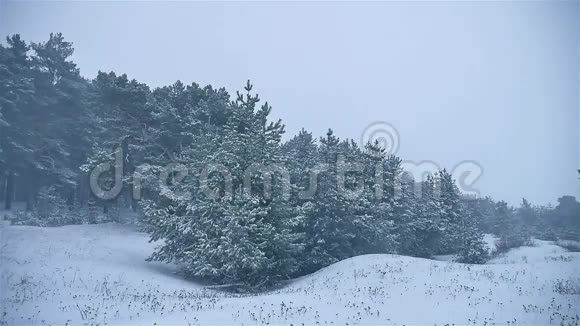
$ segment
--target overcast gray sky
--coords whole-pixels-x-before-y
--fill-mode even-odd
[[[112,70],[153,86],[169,85],[177,80],[222,86],[232,93],[241,88],[247,79],[251,79],[258,94],[273,105],[273,117],[284,119],[290,137],[303,127],[320,137],[331,126],[339,136],[359,139],[366,126],[375,121],[387,121],[398,129],[400,137],[399,157],[411,161],[431,160],[448,169],[465,160],[475,160],[485,171],[476,184],[482,193],[517,204],[523,196],[538,204],[553,203],[563,194],[580,195],[580,184],[576,172],[580,165],[579,101],[580,27],[579,1],[525,2],[380,2],[359,3],[331,2],[306,3],[106,2],[10,2],[0,0],[0,32],[5,35],[19,32],[25,40],[44,41],[50,32],[62,32],[76,47],[74,59],[85,77],[94,77],[98,70]]]

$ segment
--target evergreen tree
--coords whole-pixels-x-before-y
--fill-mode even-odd
[[[166,210],[152,202],[147,202],[145,209],[153,239],[165,239],[165,244],[158,249],[151,258],[157,260],[171,261],[176,260],[183,262],[188,273],[195,276],[209,278],[218,283],[233,284],[256,287],[273,284],[289,277],[297,270],[296,258],[302,247],[297,242],[299,236],[291,232],[294,225],[292,212],[283,196],[272,196],[267,178],[276,172],[268,169],[269,165],[284,162],[280,147],[280,141],[284,128],[280,122],[269,123],[267,119],[271,109],[267,103],[256,109],[259,97],[251,95],[252,86],[248,82],[245,95],[238,94],[238,99],[231,103],[231,110],[221,132],[214,133],[215,140],[209,140],[204,144],[213,144],[213,154],[208,153],[209,148],[205,148],[206,157],[199,157],[195,150],[184,152],[182,156],[189,161],[192,169],[212,165],[225,167],[230,174],[231,189],[215,189],[216,183],[210,180],[208,186],[224,196],[209,196],[206,189],[194,181],[185,182],[183,187],[193,196],[186,198],[176,196],[171,192],[162,192],[158,195],[173,209]],[[273,182],[271,190],[281,195],[286,186],[284,182]],[[256,163],[260,168],[250,174],[246,174]],[[175,229],[183,231],[175,233]],[[194,140],[192,144],[200,143]]]
[[[330,128],[325,137],[320,139],[319,154],[318,162],[325,165],[325,171],[318,176],[318,190],[311,205],[307,206],[304,210],[306,220],[305,247],[306,260],[303,268],[305,272],[311,272],[350,256],[352,251],[350,245],[355,235],[346,227],[347,221],[345,204],[337,188],[337,165],[340,153],[340,141]]]
[[[477,221],[479,200],[475,199],[467,199],[463,201],[463,207],[460,219],[457,248],[457,262],[476,264],[483,264],[489,259],[489,253],[485,242],[483,239],[483,235],[477,227]]]
[[[442,231],[438,250],[440,254],[447,254],[456,252],[462,240],[461,237],[462,232],[460,231],[461,227],[462,217],[461,219],[462,210],[459,192],[451,175],[445,169],[438,172],[436,176],[436,184],[438,196],[435,198],[439,203],[440,211],[438,223],[439,227]]]
[[[0,83],[0,158],[2,170],[5,174],[6,182],[4,203],[6,209],[10,209],[14,193],[15,175],[23,175],[27,170],[31,169],[30,154],[34,149],[29,143],[36,137],[41,136],[33,130],[29,130],[27,126],[30,113],[27,109],[34,100],[35,87],[31,77],[31,62],[27,54],[30,48],[17,34],[6,38],[8,46],[0,45],[0,79],[4,82]]]
[[[437,188],[436,180],[432,175],[428,175],[425,181],[422,182],[420,187],[421,189],[420,197],[418,201],[417,220],[413,225],[415,237],[420,244],[415,249],[415,255],[421,257],[429,257],[440,252],[439,248],[441,240],[442,234],[445,230],[441,229],[440,224],[442,210]]]
[[[505,251],[511,248],[521,246],[527,244],[530,239],[530,235],[524,227],[522,220],[518,216],[515,210],[503,201],[501,201],[496,204],[496,222],[494,226],[496,234],[501,238],[496,245],[498,251],[500,252]]]
[[[397,224],[402,219],[397,215],[401,202],[400,190],[402,172],[400,159],[393,155],[386,155],[386,151],[376,143],[367,143],[362,153],[364,170],[363,174],[364,182],[364,193],[357,201],[363,205],[362,213],[357,224],[362,225],[358,237],[362,250],[357,253],[395,253],[398,245],[397,230]]]
[[[73,52],[72,43],[64,41],[62,34],[50,34],[49,41],[41,43],[32,43],[29,47],[17,34],[7,39],[8,47],[1,46],[0,56],[3,78],[6,82],[1,86],[0,103],[2,110],[2,126],[0,136],[4,165],[8,173],[8,183],[5,204],[9,209],[14,182],[18,182],[27,195],[27,208],[31,210],[38,190],[45,185],[57,185],[61,196],[71,194],[77,182],[78,163],[83,154],[75,151],[82,146],[82,137],[77,137],[76,132],[83,133],[83,119],[86,115],[84,104],[84,97],[87,83],[80,77],[75,64],[69,58]]]
[[[405,255],[424,257],[430,256],[428,248],[424,248],[425,244],[423,241],[428,229],[427,221],[418,215],[418,199],[415,192],[416,183],[411,175],[406,172],[402,174],[400,184],[400,195],[399,204],[396,208],[395,215],[397,218],[397,233],[399,241],[399,248],[398,252]]]

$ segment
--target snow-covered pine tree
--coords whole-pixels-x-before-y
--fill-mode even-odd
[[[467,198],[462,201],[462,211],[460,217],[458,239],[456,254],[456,261],[463,263],[478,264],[483,264],[488,260],[490,252],[488,250],[486,244],[483,239],[483,234],[477,227],[477,207],[479,203],[476,198]]]
[[[477,198],[472,200],[472,205],[468,206],[473,208],[473,211],[471,213],[475,220],[477,225],[478,229],[485,233],[493,233],[493,224],[495,220],[495,203],[489,196],[484,198]]]
[[[461,221],[462,209],[459,191],[456,186],[454,181],[450,173],[443,169],[436,174],[436,182],[438,193],[437,199],[441,208],[438,222],[439,227],[442,231],[438,250],[439,254],[449,254],[457,252],[461,241]]]
[[[500,237],[496,245],[497,251],[502,252],[509,250],[511,248],[518,247],[529,243],[530,239],[530,234],[524,229],[522,220],[521,222],[516,211],[504,201],[496,202],[496,221],[494,226],[496,234]]]
[[[530,238],[534,229],[536,229],[537,220],[537,216],[536,211],[532,206],[529,201],[522,197],[522,202],[516,213],[515,217],[518,223],[518,232],[520,232],[522,236],[526,238]]]
[[[378,140],[373,143],[367,143],[361,154],[363,165],[364,192],[358,201],[364,208],[363,213],[356,221],[358,228],[357,237],[363,245],[364,251],[357,251],[361,254],[368,253],[392,253],[396,251],[397,241],[396,220],[398,220],[397,211],[400,201],[400,190],[401,160],[391,155],[387,156],[384,148],[380,146]]]
[[[302,129],[298,134],[282,145],[281,151],[284,153],[287,167],[290,175],[291,183],[293,187],[290,202],[293,207],[297,207],[312,200],[307,191],[316,189],[316,180],[311,180],[311,178],[317,178],[317,173],[316,169],[318,162],[318,147],[312,133]]]
[[[330,128],[325,137],[321,138],[318,154],[319,163],[324,165],[324,171],[318,175],[318,189],[311,204],[304,208],[306,230],[305,235],[305,255],[304,272],[311,272],[352,255],[352,241],[355,236],[352,229],[347,228],[347,204],[337,188],[337,165],[341,151],[340,141]]]
[[[0,145],[3,154],[2,165],[7,173],[7,187],[5,204],[8,209],[18,182],[18,188],[27,196],[27,210],[32,210],[37,193],[44,186],[57,185],[62,197],[70,197],[77,180],[76,170],[79,158],[83,156],[84,117],[86,113],[84,101],[88,85],[80,75],[76,65],[69,59],[73,52],[72,43],[65,41],[61,34],[50,34],[49,41],[27,45],[17,34],[7,38],[7,46],[0,46],[0,74],[3,82],[0,88],[0,107],[2,107],[2,119],[0,130]]]
[[[424,233],[427,226],[425,220],[418,215],[418,199],[415,192],[416,182],[409,173],[405,172],[401,175],[400,181],[400,185],[398,205],[395,207],[396,227],[399,242],[398,251],[400,254],[412,256],[426,256],[421,237]]]
[[[170,192],[160,194],[168,203],[161,206],[148,202],[145,210],[153,240],[164,239],[164,244],[153,254],[152,259],[168,261],[175,260],[183,262],[187,273],[193,276],[208,278],[220,284],[234,284],[252,287],[271,285],[287,278],[297,270],[296,259],[302,248],[297,242],[298,237],[292,232],[293,216],[283,192],[286,183],[276,179],[272,184],[272,194],[267,193],[266,184],[273,171],[268,168],[284,161],[280,148],[280,141],[284,128],[280,122],[270,123],[267,119],[271,109],[267,103],[257,109],[258,97],[251,95],[252,86],[247,82],[245,95],[238,94],[238,100],[232,102],[223,128],[208,128],[206,133],[201,133],[191,144],[191,150],[184,151],[180,156],[194,172],[194,178],[185,182],[182,191],[188,191],[192,197],[169,196]],[[196,181],[202,176],[201,170],[223,166],[221,183],[209,175],[205,186]],[[218,197],[208,193],[208,189],[217,191]],[[247,174],[257,164],[258,168],[251,173]]]
[[[430,257],[438,252],[443,229],[440,227],[440,223],[442,211],[435,178],[431,175],[427,175],[426,179],[420,183],[420,197],[418,201],[417,218],[415,223],[412,224],[415,231],[415,237],[417,245],[415,248],[415,255],[421,257]]]
[[[100,71],[92,84],[94,89],[93,112],[94,134],[92,148],[86,167],[91,168],[91,162],[102,163],[101,156],[120,151],[122,162],[116,161],[122,174],[122,197],[118,198],[126,203],[136,209],[136,204],[132,199],[133,195],[132,191],[134,182],[132,178],[138,165],[144,162],[145,158],[154,146],[149,134],[153,123],[152,107],[147,105],[150,94],[149,86],[132,79],[131,81],[126,74],[118,75],[113,72],[106,73]],[[105,212],[116,202],[117,198],[113,200],[100,200]]]
[[[32,118],[29,105],[34,99],[35,88],[31,78],[31,63],[27,54],[31,47],[17,35],[6,37],[7,46],[0,44],[0,79],[4,82],[0,83],[0,106],[2,114],[0,125],[0,145],[1,151],[0,156],[2,171],[6,174],[4,199],[2,199],[7,210],[11,209],[15,187],[15,175],[27,172],[30,166],[27,153],[33,152],[34,147],[29,143],[29,139],[41,136],[33,129],[29,129],[30,124],[27,119]]]

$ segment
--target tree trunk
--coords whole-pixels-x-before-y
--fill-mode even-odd
[[[77,192],[77,186],[73,187],[69,190],[67,201],[67,205],[71,208],[76,204],[75,200]]]
[[[14,174],[10,171],[6,177],[5,184],[5,210],[10,210],[12,206],[12,202],[14,195]]]
[[[137,207],[138,205],[137,200],[136,200],[132,198],[131,199],[131,207],[133,212],[137,212]]]
[[[26,211],[32,211],[34,204],[33,206],[34,200],[34,196],[35,198],[34,192],[29,190],[29,191],[26,195]]]
[[[82,173],[80,175],[79,173],[78,190],[78,199],[80,207],[83,207],[88,206],[90,198],[90,192],[87,190],[88,186],[86,181],[88,178],[87,174]]]
[[[25,183],[24,185],[26,205],[26,211],[32,211],[34,207],[35,200],[39,189],[38,185],[39,183],[37,177],[30,172],[25,178],[22,178]]]
[[[4,202],[6,186],[6,178],[7,174],[3,169],[0,173],[0,201]],[[1,170],[1,166],[0,168]]]

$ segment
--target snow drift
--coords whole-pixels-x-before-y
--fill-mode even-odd
[[[144,261],[155,245],[148,242],[148,237],[131,227],[112,224],[50,228],[7,226],[0,228],[1,264],[0,293],[0,325],[57,325],[179,324],[192,325],[225,324],[261,325],[342,324],[493,324],[578,325],[580,321],[580,256],[548,242],[536,241],[536,246],[516,249],[483,265],[470,265],[393,255],[366,255],[344,260],[310,275],[294,280],[282,288],[257,295],[243,295],[220,291],[180,277],[175,266]]]

